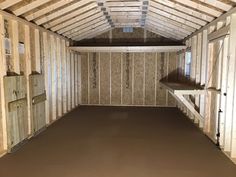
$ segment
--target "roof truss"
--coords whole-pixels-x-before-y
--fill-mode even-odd
[[[0,9],[10,11],[17,16],[21,16],[26,19],[53,31],[63,35],[69,38],[78,40],[95,36],[97,34],[116,27],[142,27],[165,37],[177,40],[181,40],[198,30],[236,5],[236,1],[234,0],[223,1],[219,0],[126,0],[122,1],[118,0],[34,0],[30,1],[22,0],[4,0],[0,2]]]

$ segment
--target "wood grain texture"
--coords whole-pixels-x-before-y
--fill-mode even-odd
[[[123,73],[122,80],[122,104],[125,105],[132,105],[132,74],[133,70],[132,63],[133,53],[123,53],[122,56],[122,62],[123,66],[122,75]]]
[[[165,53],[157,53],[156,59],[157,61],[157,66],[156,64],[157,69],[156,69],[157,71],[156,80],[157,78],[156,83],[156,104],[159,106],[166,106],[166,97],[167,93],[165,89],[161,87],[161,86],[159,81],[163,78],[167,76],[167,61],[165,59]]]
[[[99,67],[98,69],[99,61],[99,53],[89,53],[89,103],[92,104],[99,104]]]
[[[32,102],[32,124],[31,126],[32,130],[30,130],[34,133],[38,131],[44,127],[46,126],[45,108],[45,101],[42,101],[37,104],[33,104]],[[42,75],[31,75],[30,77],[31,99],[31,103],[33,98],[42,94],[45,92],[44,76]]]
[[[144,92],[143,94],[144,80],[144,53],[134,53],[134,83],[133,104],[136,105],[143,105],[143,100]]]
[[[117,105],[121,104],[121,53],[112,53],[111,56],[111,104]]]
[[[155,64],[156,60],[155,58],[156,54],[154,53],[145,53],[145,105],[155,105]]]
[[[28,137],[28,126],[27,111],[26,88],[26,80],[24,76],[12,76],[10,77],[5,77],[4,79],[5,95],[6,103],[7,118],[8,144],[8,148],[11,148],[18,144],[22,141]],[[25,99],[25,100],[24,104],[20,103],[22,104],[17,105],[16,109],[10,110],[9,103],[14,103],[12,102],[16,101],[21,99]]]
[[[4,151],[4,146],[2,142],[4,142],[3,133],[4,129],[3,131],[3,126],[2,111],[2,105],[1,101],[0,102],[0,143],[1,141],[0,146],[0,153]],[[1,94],[0,95],[0,100],[2,99],[1,96]],[[0,86],[0,94],[1,92],[1,88],[2,89]]]
[[[88,54],[86,53],[82,53],[81,56],[81,100],[82,104],[88,104]]]
[[[169,52],[169,56],[168,71],[168,75],[169,79],[173,80],[177,79],[177,65],[176,67],[177,60],[177,56],[175,52],[171,52],[170,54]],[[168,106],[176,106],[176,100],[169,92],[168,95]]]
[[[110,53],[100,53],[100,104],[105,104],[103,105],[110,104]]]
[[[88,53],[82,53],[82,66],[81,72],[82,76],[82,95],[85,101],[81,104],[104,105],[120,105],[127,106],[125,105],[146,106],[175,106],[175,100],[170,96],[169,96],[165,89],[160,86],[159,80],[167,76],[168,72],[170,73],[176,69],[176,61],[177,63],[176,53],[166,54],[168,53],[110,53],[90,53],[89,62],[85,61],[83,58],[87,58]],[[95,81],[99,88],[94,89],[93,85]],[[173,58],[170,66],[168,65],[169,61],[169,57]],[[90,102],[87,101],[87,95],[89,95]],[[96,59],[94,64],[93,57],[94,55]],[[96,80],[94,80],[94,73],[96,76]],[[88,83],[88,76],[90,81]],[[100,95],[98,94],[100,89]],[[100,58],[100,61],[97,59]]]

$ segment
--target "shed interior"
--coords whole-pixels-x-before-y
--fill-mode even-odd
[[[236,0],[230,0],[0,0],[0,123],[0,156],[4,156],[2,159],[18,152],[19,147],[24,148],[25,144],[31,143],[32,139],[51,128],[52,124],[61,118],[66,118],[71,114],[79,113],[77,119],[81,118],[78,110],[90,109],[95,112],[99,109],[121,109],[117,117],[122,118],[122,109],[143,109],[159,110],[172,109],[176,108],[184,115],[224,153],[232,162],[236,163],[236,24]],[[71,131],[68,125],[66,131]],[[231,175],[236,177],[236,169],[235,173]]]

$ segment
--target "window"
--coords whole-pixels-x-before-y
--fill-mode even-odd
[[[124,27],[123,30],[124,33],[132,33],[133,32],[133,28],[131,27]]]
[[[185,76],[189,78],[190,78],[191,68],[191,52],[189,51],[188,50],[185,54]]]

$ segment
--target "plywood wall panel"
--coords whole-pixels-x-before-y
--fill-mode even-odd
[[[155,60],[156,54],[154,53],[146,53],[145,56],[145,105],[155,105],[155,70],[156,58]]]
[[[160,84],[160,80],[163,78],[167,76],[167,69],[168,59],[165,58],[165,53],[157,53],[156,59],[157,61],[157,66],[156,64],[157,69],[156,78],[156,104],[159,106],[167,106],[167,100],[166,102],[167,97],[167,93],[166,89],[161,86]]]
[[[110,104],[110,53],[100,53],[100,104]]]
[[[82,60],[81,79],[82,85],[82,104],[109,105],[122,105],[124,106],[129,105],[152,106],[175,106],[174,101],[171,100],[173,96],[168,96],[168,92],[160,86],[159,80],[167,76],[168,72],[173,72],[176,68],[176,53],[166,54],[168,53],[133,53],[89,53],[90,58],[88,62],[88,53],[81,54]],[[172,66],[168,66],[169,62],[169,56],[173,57]],[[94,89],[93,87],[94,81],[99,88]],[[93,62],[93,55],[96,58]],[[96,80],[94,80],[94,76],[96,76]]]
[[[134,53],[133,63],[134,71],[134,78],[133,85],[134,83],[133,103],[135,105],[143,105],[144,101],[144,53]]]
[[[89,103],[92,104],[99,104],[99,67],[98,69],[99,61],[99,53],[89,53]]]
[[[87,53],[83,53],[82,55],[81,53],[81,100],[82,104],[88,104],[88,55]]]
[[[122,104],[125,105],[132,105],[132,79],[133,81],[132,74],[133,70],[132,63],[133,53],[123,53],[122,56],[122,75]]]
[[[111,56],[111,104],[117,105],[121,104],[121,53],[112,53]]]

